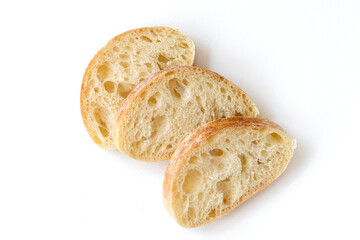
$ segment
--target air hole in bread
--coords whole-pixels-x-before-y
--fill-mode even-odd
[[[99,88],[95,87],[94,89],[95,93],[98,93],[99,92]]]
[[[95,108],[97,109],[94,109],[93,114],[95,120],[99,125],[106,126],[106,122],[104,118],[101,116],[106,116],[106,114],[103,109],[99,108]]]
[[[162,132],[163,129],[166,128],[166,127],[168,123],[167,121],[168,121],[167,117],[162,115],[160,115],[151,118],[151,124],[152,132],[150,136],[150,138],[154,138],[159,134],[157,133]]]
[[[152,64],[150,63],[145,63],[144,65],[148,68],[152,68]]]
[[[258,143],[259,142],[255,140],[251,142],[251,144],[256,146]]]
[[[243,114],[239,112],[235,112],[235,116],[238,117],[242,117],[243,115]]]
[[[158,38],[156,42],[160,43],[162,41],[160,40]]]
[[[110,77],[112,73],[112,69],[107,65],[109,64],[104,64],[100,65],[97,69],[97,77],[99,81],[103,81]]]
[[[227,96],[228,101],[231,101],[232,100],[230,95]]]
[[[278,134],[274,132],[270,134],[267,137],[268,142],[273,143],[282,143],[283,141],[282,137]]]
[[[158,59],[159,62],[167,64],[166,63],[170,60],[164,56],[165,55],[159,54]]]
[[[169,80],[169,89],[173,98],[177,99],[177,100],[181,99],[182,95],[183,94],[185,90],[183,86],[179,83],[179,79],[175,78]]]
[[[189,82],[185,79],[183,79],[182,83],[186,86],[190,85],[189,84]]]
[[[242,94],[241,97],[243,100],[244,105],[246,105],[246,107],[249,103],[248,102],[245,94]]]
[[[158,102],[157,100],[159,96],[160,98],[160,93],[158,92],[156,93],[148,99],[148,104],[151,106],[156,106]]]
[[[200,96],[196,96],[196,100],[197,102],[200,107],[200,111],[203,113],[205,113],[205,109],[203,107]]]
[[[226,92],[225,88],[221,87],[220,90],[222,93],[226,93]]]
[[[226,139],[225,141],[226,143],[230,143],[230,139]]]
[[[258,180],[258,176],[255,172],[251,177],[254,181],[257,181]]]
[[[156,105],[157,101],[157,100],[153,95],[150,99],[149,97],[148,103],[151,107],[152,106]]]
[[[119,54],[119,57],[123,60],[128,60],[130,58],[128,54]]]
[[[264,164],[265,163],[259,160],[261,159],[258,159],[257,162],[258,165]]]
[[[215,157],[219,157],[223,155],[223,150],[219,149],[212,149],[214,150],[210,150],[209,153],[210,155]]]
[[[242,174],[246,172],[247,168],[247,157],[243,154],[238,154],[238,158],[240,159],[241,163],[241,172]]]
[[[94,135],[93,140],[96,144],[100,145],[102,142],[99,137],[95,136]]]
[[[198,164],[200,160],[199,157],[195,156],[192,156],[189,161],[189,164]]]
[[[119,47],[115,46],[114,48],[113,46],[113,51],[115,52],[119,52],[120,51]]]
[[[121,62],[119,63],[121,67],[122,65],[123,68],[127,68],[131,65],[127,62]]]
[[[99,126],[99,130],[100,130],[102,136],[106,138],[107,137],[109,136],[108,130],[106,128]]]
[[[104,86],[105,90],[109,93],[113,93],[115,90],[115,83],[111,81],[106,81],[104,84]]]
[[[172,147],[172,144],[168,144],[166,148],[169,149],[173,148]]]
[[[209,82],[207,82],[207,84],[209,88],[213,88],[213,84]]]
[[[226,205],[230,205],[232,202],[232,196],[233,186],[232,182],[231,182],[229,177],[221,181],[217,182],[216,186],[217,192],[222,193],[223,197],[223,203]]]
[[[154,29],[150,29],[150,31],[149,31],[153,36],[157,36],[157,34],[155,30]]]
[[[157,145],[154,151],[155,152],[159,152],[160,150],[161,149],[162,149],[163,144],[158,144],[160,145]],[[157,130],[153,133],[156,135],[158,131]],[[151,137],[153,137],[152,135]]]
[[[214,208],[209,212],[208,217],[208,218],[212,218],[216,217],[216,209]]]
[[[144,41],[149,42],[151,43],[152,41],[149,37],[145,36],[141,36],[140,39]]]
[[[213,135],[207,138],[207,142],[212,143],[217,142],[219,138],[219,136],[217,135]]]
[[[201,175],[199,171],[191,169],[191,170],[188,171],[183,184],[183,191],[187,194],[191,194],[196,192],[200,190],[203,183],[202,175]]]
[[[182,59],[185,60],[186,60],[186,56],[185,55],[181,55]]]
[[[166,69],[162,67],[161,64],[157,63],[157,65],[159,69],[159,70],[163,70]]]
[[[181,48],[185,48],[184,49],[189,47],[188,44],[187,44],[183,42],[179,44],[180,49]]]
[[[119,83],[118,85],[117,92],[122,98],[126,98],[130,92],[131,92],[134,87],[134,85],[133,84]]]
[[[200,96],[196,96],[196,100],[199,105],[202,106],[202,104]]]
[[[168,66],[169,59],[164,56],[165,55],[160,54],[158,57],[158,60],[157,65],[161,71],[162,70],[163,70],[167,68]]]

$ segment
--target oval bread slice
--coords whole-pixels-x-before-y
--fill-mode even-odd
[[[91,138],[97,144],[106,149],[114,149],[115,147],[112,137],[112,130],[120,104],[135,87],[140,82],[149,76],[160,70],[171,68],[177,66],[188,66],[193,64],[195,53],[195,47],[193,42],[188,38],[175,29],[167,27],[151,27],[132,30],[121,34],[115,37],[111,40],[97,53],[88,66],[84,75],[81,90],[81,110],[83,121]]]
[[[254,104],[245,92],[223,77],[211,71],[195,67],[178,67],[173,69],[160,72],[141,83],[129,96],[123,103],[121,107],[119,116],[115,125],[114,134],[114,141],[120,151],[135,159],[146,161],[158,161],[170,159],[171,155],[185,136],[200,126],[206,123],[217,119],[235,116],[254,117],[259,113]]]
[[[211,222],[226,214],[272,182],[284,171],[288,164],[295,148],[295,143],[277,124],[265,119],[228,118],[212,122],[200,127],[183,140],[174,153],[166,170],[163,188],[163,198],[165,206],[169,212],[182,227],[197,227]]]

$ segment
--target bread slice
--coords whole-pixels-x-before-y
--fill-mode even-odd
[[[235,116],[254,117],[259,113],[251,99],[239,88],[223,77],[211,71],[195,67],[177,67],[172,69],[160,72],[141,83],[128,97],[121,106],[119,116],[116,122],[114,131],[114,141],[119,150],[133,158],[144,161],[158,161],[170,159],[171,155],[184,137],[198,127],[206,123],[217,119]]]
[[[240,204],[271,183],[284,171],[288,164],[295,148],[295,141],[290,138],[277,124],[265,119],[228,118],[215,121],[202,126],[185,138],[175,151],[166,170],[163,188],[163,198],[166,208],[179,224],[184,227],[195,227],[209,223],[228,213]]]
[[[150,75],[158,71],[176,66],[188,66],[193,64],[195,53],[195,47],[193,41],[188,38],[175,29],[167,27],[150,27],[132,30],[121,34],[115,37],[111,40],[97,53],[88,66],[84,75],[81,90],[81,110],[83,121],[91,138],[97,144],[106,149],[114,149],[115,147],[112,138],[112,131],[116,116],[121,103],[136,85]]]

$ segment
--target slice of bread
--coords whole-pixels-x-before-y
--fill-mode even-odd
[[[163,188],[163,198],[166,208],[179,224],[184,227],[195,227],[209,223],[228,213],[240,204],[271,183],[284,171],[288,164],[295,148],[295,140],[290,139],[286,133],[276,124],[266,119],[227,118],[215,121],[200,127],[183,140],[174,153],[166,170]]]
[[[211,71],[195,67],[177,67],[172,69],[159,72],[143,82],[133,91],[123,103],[113,131],[115,143],[119,150],[133,158],[144,161],[158,161],[170,159],[171,155],[185,136],[200,126],[206,123],[217,119],[235,116],[252,117],[256,117],[258,111],[254,104],[245,92],[223,77]]]
[[[81,90],[81,110],[83,121],[91,138],[97,144],[106,149],[116,149],[112,138],[112,130],[120,104],[135,87],[140,82],[152,74],[160,70],[171,68],[177,66],[189,66],[193,64],[195,53],[195,47],[193,41],[188,38],[175,29],[167,27],[151,27],[132,30],[121,34],[115,37],[111,40],[97,53],[88,66],[84,75]]]

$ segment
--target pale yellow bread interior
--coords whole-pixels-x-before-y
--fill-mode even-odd
[[[244,91],[223,77],[211,71],[195,67],[177,67],[175,68],[160,72],[141,83],[128,97],[123,103],[113,132],[115,143],[119,150],[133,158],[144,161],[158,161],[170,159],[171,155],[185,136],[200,126],[208,122],[222,118],[226,118],[235,116],[252,117],[256,117],[259,112],[252,101]]]
[[[226,214],[247,199],[265,187],[273,181],[284,171],[288,164],[295,148],[295,142],[277,125],[265,119],[253,119],[232,118],[223,119],[204,125],[188,136],[178,147],[171,159],[166,171],[163,188],[163,195],[164,203],[169,212],[180,225],[186,227],[197,227],[211,222]]]

